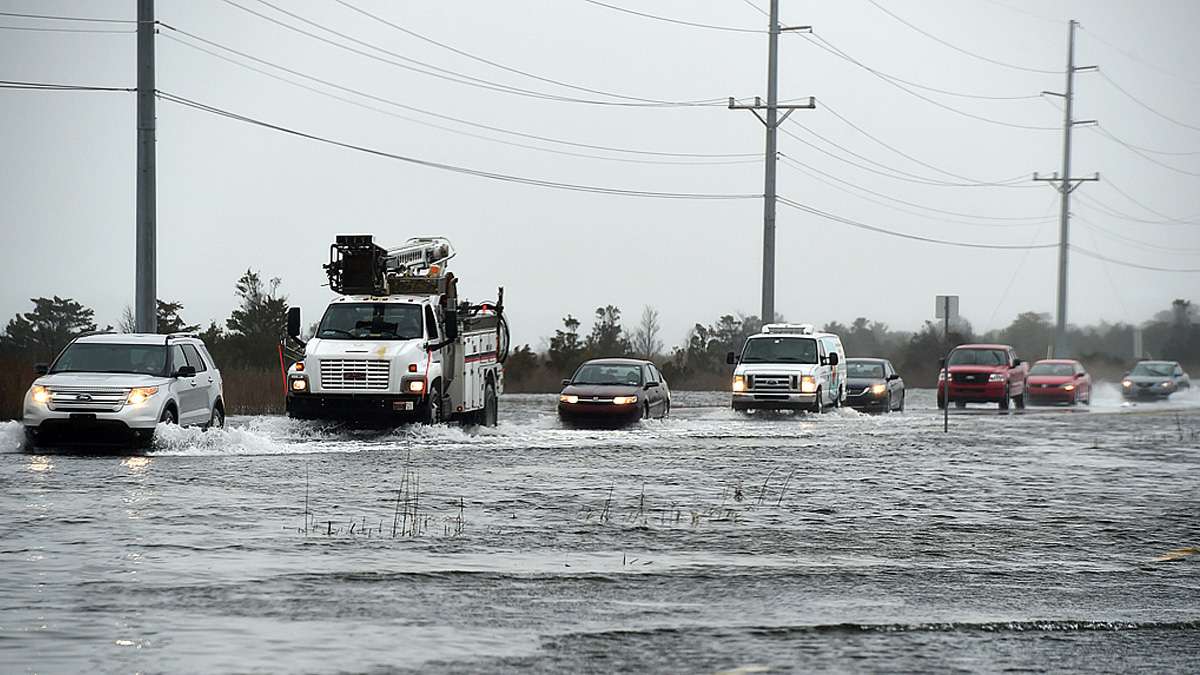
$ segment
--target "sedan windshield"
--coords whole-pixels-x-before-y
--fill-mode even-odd
[[[617,385],[638,386],[642,384],[641,366],[630,364],[612,364],[586,363],[581,366],[572,379],[572,384],[583,385]]]
[[[167,350],[165,344],[74,343],[67,347],[54,363],[50,373],[80,372],[97,373],[126,373],[165,376],[167,368]]]
[[[747,341],[741,360],[744,363],[784,363],[817,364],[817,346],[815,340],[806,338],[756,338]]]
[[[417,304],[379,303],[340,303],[329,306],[319,325],[316,336],[323,339],[358,339],[403,340],[423,337],[422,308]]]
[[[990,366],[1000,366],[1007,365],[1007,355],[1005,351],[994,349],[956,349],[951,354],[947,364],[951,366],[967,365]]]
[[[847,375],[849,378],[870,379],[880,379],[884,378],[884,368],[882,364],[877,362],[867,362],[851,360],[847,362]]]
[[[1143,362],[1137,364],[1130,375],[1150,376],[1155,377],[1170,377],[1173,373],[1173,364],[1165,363],[1147,363]]]
[[[1065,376],[1073,376],[1075,373],[1074,366],[1069,364],[1035,364],[1029,371],[1028,375]]]

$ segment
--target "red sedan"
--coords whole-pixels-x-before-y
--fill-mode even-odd
[[[1026,393],[1031,403],[1038,404],[1061,403],[1072,405],[1079,403],[1090,404],[1091,392],[1091,377],[1079,361],[1063,359],[1047,359],[1036,362],[1028,373]]]

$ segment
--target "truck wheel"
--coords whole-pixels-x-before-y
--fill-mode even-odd
[[[427,397],[427,400],[422,409],[421,422],[428,425],[434,425],[439,424],[444,421],[442,393],[440,382],[435,382],[431,388]]]
[[[481,413],[481,426],[494,427],[498,425],[498,400],[493,382],[488,382],[485,389],[484,402],[484,407]]]

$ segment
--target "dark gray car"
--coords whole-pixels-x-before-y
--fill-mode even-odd
[[[1122,380],[1122,394],[1126,399],[1149,398],[1165,398],[1178,391],[1190,389],[1190,378],[1179,363],[1174,361],[1140,361]]]
[[[904,410],[905,384],[889,360],[878,358],[847,358],[846,406],[867,411],[887,412]]]

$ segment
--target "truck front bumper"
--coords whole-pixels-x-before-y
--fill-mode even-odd
[[[951,402],[993,403],[1005,400],[1006,382],[989,382],[980,384],[967,384],[953,383],[949,388],[949,396]],[[945,388],[944,383],[939,383],[938,392],[939,400],[944,396]]]
[[[325,419],[351,421],[378,419],[400,419],[417,417],[425,404],[425,396],[385,394],[340,394],[310,393],[302,394],[292,393],[287,397],[286,408],[289,416],[304,419]]]
[[[771,410],[804,410],[810,408],[816,401],[816,393],[809,394],[786,392],[758,393],[751,392],[745,392],[732,394],[732,406],[734,410],[748,410],[752,409]]]

